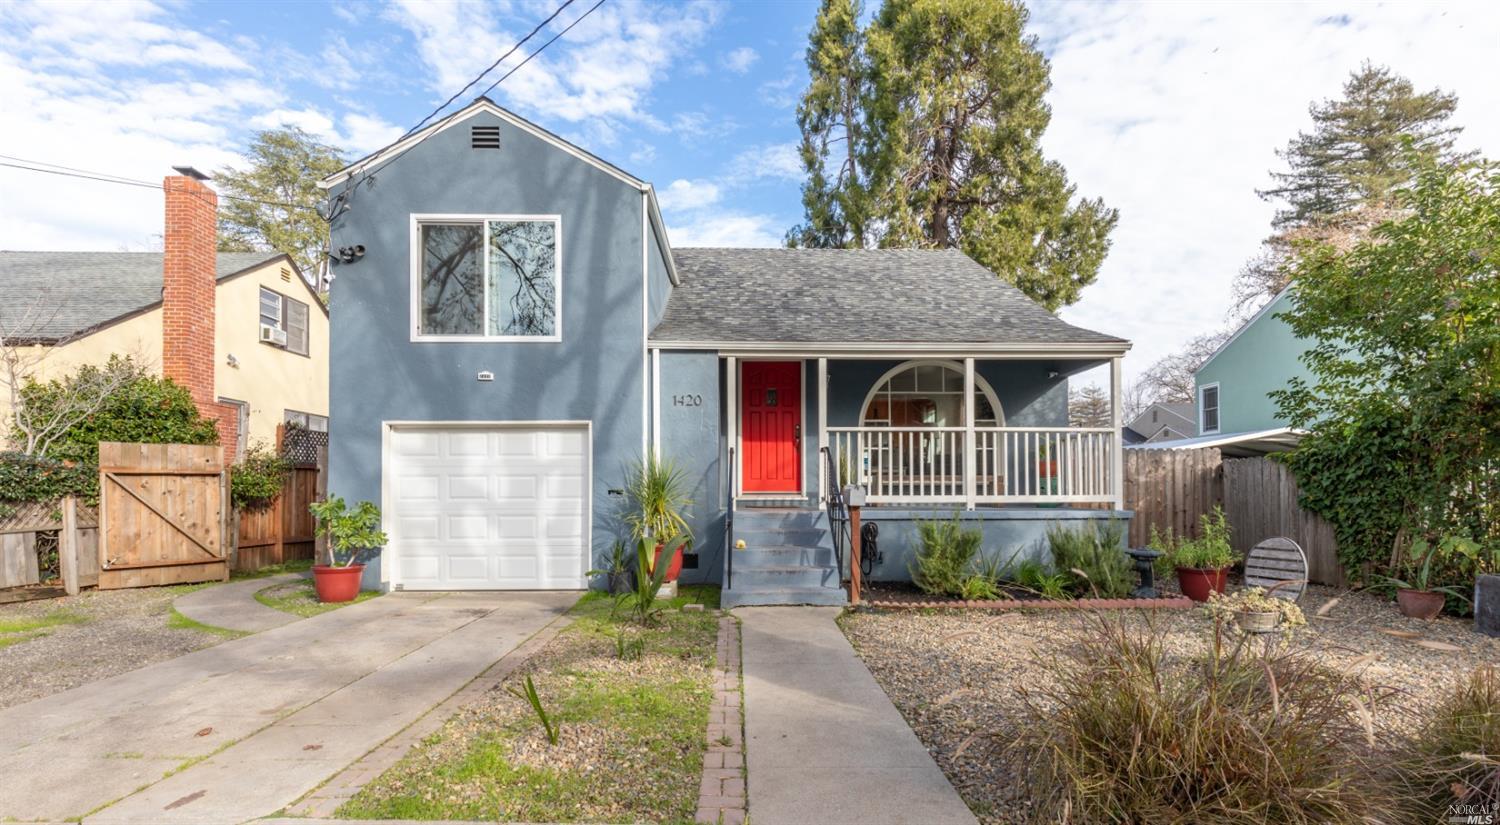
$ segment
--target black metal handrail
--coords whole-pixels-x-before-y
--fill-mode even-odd
[[[724,540],[725,564],[725,589],[732,589],[733,561],[734,554],[733,537],[733,526],[734,498],[733,494],[735,474],[735,449],[731,446],[728,450],[728,472],[726,476],[726,511]]]
[[[824,460],[826,477],[825,488],[825,506],[829,519],[830,532],[832,536],[839,583],[844,581],[843,555],[846,548],[852,547],[849,512],[829,447],[821,447]]]

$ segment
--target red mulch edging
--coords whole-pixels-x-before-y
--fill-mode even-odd
[[[885,609],[921,609],[942,608],[1000,610],[1033,609],[1190,609],[1197,604],[1190,599],[1181,596],[1152,599],[1105,599],[1089,598],[1064,601],[1039,599],[1031,600],[977,600],[973,601],[955,600],[863,600],[855,606]]]

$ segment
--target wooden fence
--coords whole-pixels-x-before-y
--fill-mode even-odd
[[[281,564],[289,561],[314,558],[315,522],[307,506],[321,497],[324,487],[324,475],[317,463],[295,464],[273,505],[259,510],[243,510],[239,512],[237,542],[232,569],[239,571],[253,571],[269,565]]]
[[[0,603],[29,598],[78,593],[81,587],[98,585],[99,570],[97,511],[68,496],[57,503],[24,505],[0,523]],[[58,591],[35,587],[41,583],[40,546],[48,542],[55,542],[60,577],[64,586]]]
[[[1347,580],[1338,560],[1332,527],[1325,520],[1299,507],[1296,482],[1288,467],[1269,458],[1223,459],[1217,448],[1190,449],[1131,449],[1125,451],[1125,507],[1135,512],[1130,527],[1130,546],[1146,546],[1153,527],[1164,533],[1169,529],[1179,536],[1198,538],[1200,517],[1221,505],[1231,529],[1231,544],[1242,555],[1262,539],[1281,535],[1295,540],[1308,556],[1310,581],[1343,587]]]
[[[1200,516],[1223,504],[1224,492],[1221,453],[1216,447],[1189,450],[1131,449],[1124,450],[1125,509],[1134,511],[1129,534],[1130,547],[1141,547],[1147,544],[1153,527],[1164,534],[1169,530],[1177,536],[1198,537],[1200,529]]]
[[[231,509],[228,505],[228,477],[221,448],[215,445],[99,443],[100,496],[100,589],[109,589],[226,580],[229,573],[229,543],[224,540]]]
[[[1272,536],[1284,536],[1298,542],[1308,559],[1310,581],[1342,587],[1348,583],[1338,559],[1336,542],[1332,525],[1322,518],[1301,508],[1298,503],[1298,489],[1294,476],[1284,464],[1267,458],[1242,458],[1223,461],[1225,508],[1234,548],[1244,554],[1260,540]]]

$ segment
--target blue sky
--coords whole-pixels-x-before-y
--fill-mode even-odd
[[[1500,116],[1492,64],[1500,5],[1477,3],[1069,3],[1033,3],[1031,25],[1053,65],[1052,117],[1045,149],[1067,167],[1080,195],[1099,196],[1122,212],[1113,250],[1097,282],[1062,317],[1136,342],[1125,368],[1131,376],[1193,335],[1231,324],[1230,282],[1268,228],[1273,207],[1253,195],[1276,162],[1273,152],[1307,124],[1307,104],[1333,95],[1362,59],[1389,64],[1424,88],[1438,86],[1458,93],[1463,146],[1500,156]],[[560,0],[221,2],[122,0],[108,3],[4,0],[0,10],[0,154],[154,181],[178,163],[212,170],[233,163],[254,130],[293,122],[356,154],[378,147],[426,114],[554,9]],[[496,100],[657,185],[674,245],[770,245],[801,217],[794,105],[806,79],[802,56],[815,2],[607,2],[494,93]],[[0,249],[148,249],[160,243],[160,192],[0,169]],[[594,2],[578,0],[548,30],[557,31]]]

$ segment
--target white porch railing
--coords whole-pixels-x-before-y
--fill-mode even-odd
[[[829,427],[826,435],[840,484],[857,483],[865,486],[870,504],[947,504],[1106,503],[1114,501],[1115,452],[1119,449],[1116,431],[1106,428],[975,427],[972,463],[965,427]]]

